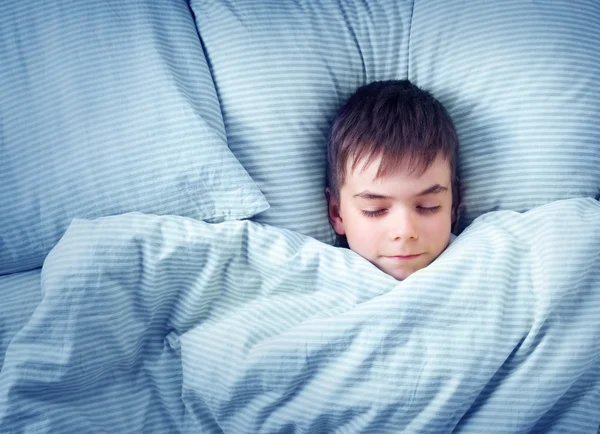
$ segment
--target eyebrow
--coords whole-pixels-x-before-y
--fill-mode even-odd
[[[419,197],[428,195],[433,194],[438,194],[443,192],[448,191],[448,188],[443,186],[439,184],[435,184],[416,194],[415,197]],[[380,200],[391,199],[392,197],[371,192],[367,190],[366,190],[354,195],[354,197],[359,197],[364,199],[375,200]]]
[[[439,184],[436,184],[424,190],[416,195],[417,196],[425,196],[431,194],[437,194],[448,191],[448,188]]]

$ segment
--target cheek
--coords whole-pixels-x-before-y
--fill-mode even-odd
[[[348,225],[346,227],[346,237],[352,249],[358,252],[368,250],[375,244],[378,237],[377,228],[378,226],[373,224],[365,218],[360,216],[356,216],[351,221],[347,221]]]
[[[442,244],[449,239],[451,230],[451,212],[450,212],[439,215],[437,218],[428,220],[426,225],[429,236],[431,240],[436,241]]]

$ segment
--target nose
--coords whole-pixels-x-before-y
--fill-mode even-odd
[[[409,210],[398,211],[392,220],[391,237],[394,240],[417,240],[419,233],[417,216]]]

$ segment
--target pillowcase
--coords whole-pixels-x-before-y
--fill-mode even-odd
[[[341,106],[357,87],[370,81],[394,78],[406,78],[408,39],[412,2],[392,0],[369,2],[354,0],[335,2],[323,0],[284,0],[273,2],[210,0],[191,0],[190,5],[193,10],[221,103],[230,148],[255,181],[271,205],[269,210],[256,216],[252,220],[293,230],[332,244],[335,238],[329,223],[324,192],[326,184],[326,143],[330,124]]]
[[[156,214],[175,214],[214,222],[249,217],[269,207],[263,195],[227,147],[220,107],[191,13],[185,0],[162,2],[75,2],[60,0],[35,9],[19,1],[3,2],[0,11],[0,55],[2,61],[0,80],[0,275],[40,267],[46,254],[56,243],[74,216],[90,218],[133,211]]]
[[[444,104],[455,121],[461,143],[459,167],[462,183],[461,230],[480,214],[501,209],[524,211],[555,200],[584,196],[600,198],[600,21],[600,11],[595,0],[560,0],[549,5],[510,0],[505,2],[442,0],[390,1],[360,1],[330,2],[309,0],[268,2],[212,0],[190,0],[220,98],[230,147],[272,204],[270,210],[253,219],[295,230],[332,244],[333,240],[324,199],[326,142],[329,126],[337,111],[356,88],[373,80],[408,79],[433,93]]]
[[[480,215],[493,210],[525,211],[556,200],[577,197],[600,197],[600,10],[597,0],[562,0],[541,3],[512,0],[503,2],[443,0],[415,0],[409,52],[409,79],[418,85],[430,89],[445,105],[455,122],[460,141],[460,170],[463,197],[459,225],[462,229]]]

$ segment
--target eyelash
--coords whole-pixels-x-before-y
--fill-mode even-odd
[[[432,214],[438,212],[441,208],[441,206],[437,205],[439,206],[429,207],[417,207],[419,211],[420,212],[426,214]]]
[[[361,213],[365,216],[371,218],[379,217],[385,213],[385,209],[383,209],[381,210],[372,211],[362,210]]]
[[[361,213],[365,216],[370,218],[374,218],[378,217],[382,215],[386,212],[386,209],[381,209],[379,210],[373,211],[361,210]],[[422,207],[418,206],[417,208],[418,212],[422,213],[423,214],[433,214],[437,212],[441,209],[441,206],[437,205],[439,206],[429,207]]]

